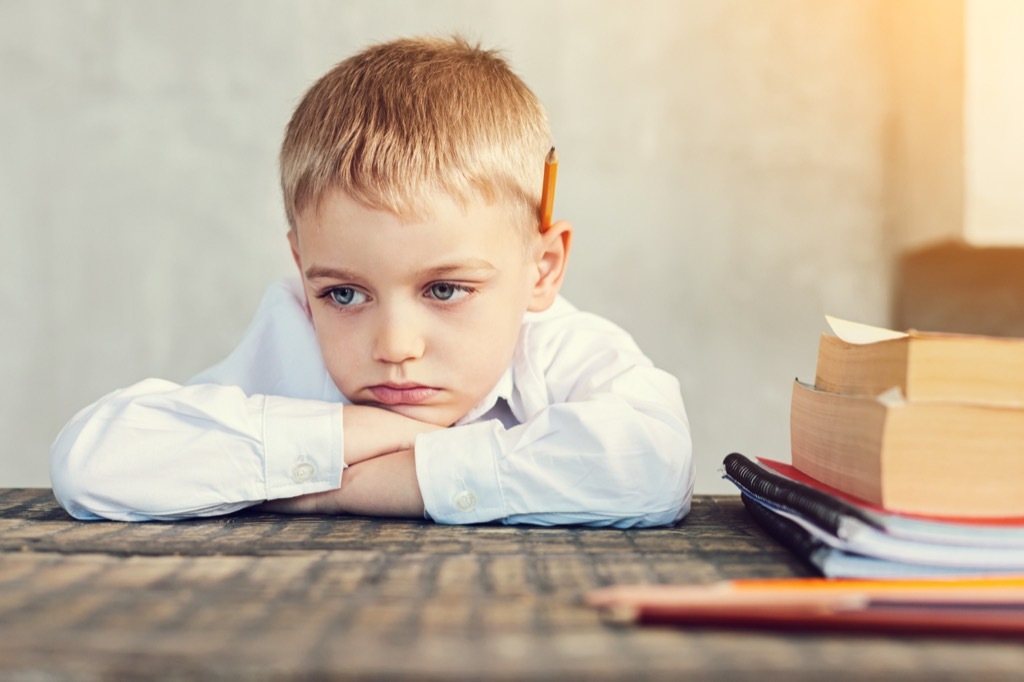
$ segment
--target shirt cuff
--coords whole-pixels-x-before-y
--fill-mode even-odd
[[[270,396],[266,396],[262,413],[266,499],[284,498],[339,488],[343,467],[343,432],[341,404]]]
[[[497,438],[497,431],[503,427],[495,420],[420,434],[415,441],[415,458],[416,472],[426,512],[435,522],[445,524],[472,524],[504,519],[507,515],[497,472],[497,460],[501,451]]]

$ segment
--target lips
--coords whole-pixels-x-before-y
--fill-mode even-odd
[[[441,390],[433,387],[411,384],[386,384],[372,386],[367,389],[374,397],[374,401],[387,406],[400,405],[412,405],[426,402],[438,394]]]

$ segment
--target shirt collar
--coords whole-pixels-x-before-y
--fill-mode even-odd
[[[499,399],[504,399],[506,402],[510,400],[513,390],[513,371],[511,362],[488,395],[462,418],[456,422],[456,426],[472,423],[490,411],[497,403]]]

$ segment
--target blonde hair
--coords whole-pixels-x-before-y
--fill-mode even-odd
[[[281,181],[288,222],[293,231],[302,212],[318,208],[328,192],[339,189],[369,208],[388,210],[402,217],[427,218],[429,196],[441,192],[464,207],[475,200],[504,203],[515,223],[532,235],[537,229],[544,158],[552,142],[546,114],[536,97],[498,53],[455,39],[409,38],[375,45],[339,63],[312,86],[296,109],[286,129],[280,157]]]

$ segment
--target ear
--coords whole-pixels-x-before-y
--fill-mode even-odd
[[[550,307],[558,295],[565,275],[572,238],[572,224],[565,220],[555,222],[543,233],[539,236],[540,244],[535,257],[538,277],[532,288],[530,302],[527,309],[533,312],[540,312]]]

